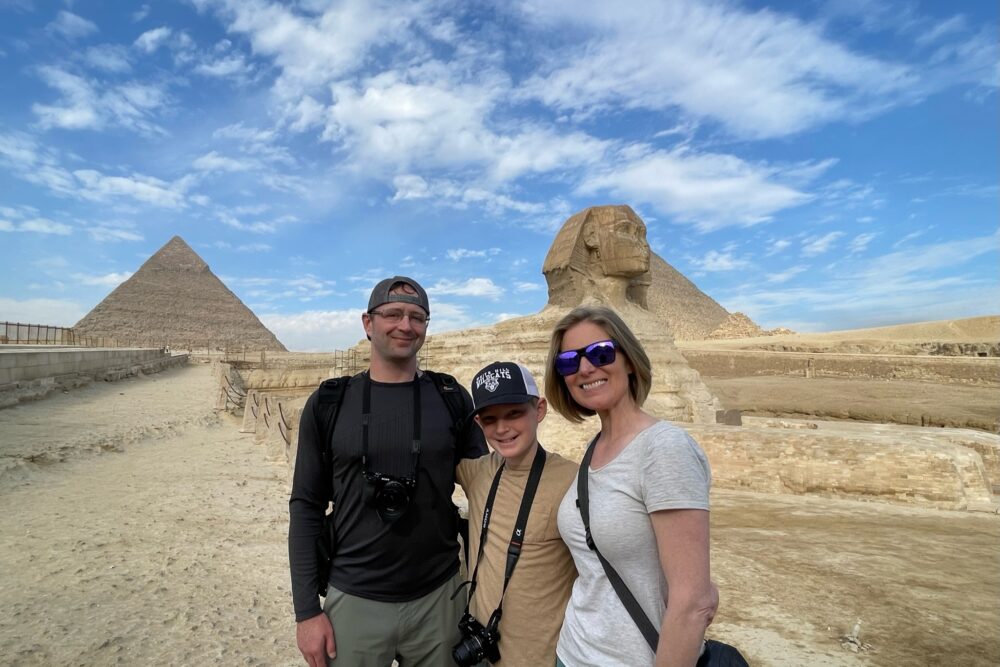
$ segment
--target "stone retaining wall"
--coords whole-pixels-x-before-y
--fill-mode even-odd
[[[779,375],[806,377],[852,378],[863,379],[906,379],[948,384],[961,384],[983,386],[1000,386],[1000,358],[893,356],[889,355],[816,354],[791,352],[728,351],[681,349],[682,353],[692,368],[704,376],[722,378]]]
[[[6,407],[24,401],[42,398],[53,391],[83,386],[96,380],[113,381],[143,373],[152,373],[188,363],[188,355],[173,355],[160,349],[140,348],[86,349],[66,347],[11,346],[0,348],[0,407]]]

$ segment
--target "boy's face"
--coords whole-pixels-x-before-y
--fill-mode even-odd
[[[489,444],[514,467],[530,463],[529,456],[533,456],[538,424],[544,419],[547,409],[545,398],[539,398],[536,406],[530,402],[511,404],[500,404],[483,408],[476,416],[476,421],[480,425]]]

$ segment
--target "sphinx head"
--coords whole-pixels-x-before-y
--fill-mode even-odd
[[[627,302],[646,308],[646,290],[650,283],[650,249],[647,241],[645,224],[629,206],[594,206],[570,217],[558,233],[548,254],[543,269],[549,288],[549,303],[561,305],[576,305],[587,299],[620,306]]]

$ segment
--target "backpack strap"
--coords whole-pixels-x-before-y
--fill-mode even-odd
[[[341,377],[327,379],[319,386],[316,407],[316,417],[320,439],[323,448],[322,452],[324,471],[324,479],[330,484],[327,498],[332,501],[333,497],[332,433],[335,425],[348,383],[353,376],[346,375]]]
[[[464,399],[460,386],[455,378],[449,374],[425,370],[422,371],[430,377],[446,405],[452,420],[452,432],[456,439],[460,437],[464,430],[468,408]]]

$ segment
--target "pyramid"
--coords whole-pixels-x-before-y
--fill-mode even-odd
[[[647,298],[649,310],[662,318],[677,339],[684,340],[699,340],[706,339],[731,317],[730,313],[667,262],[655,253],[651,253],[650,262],[651,282]]]
[[[240,348],[259,350],[287,351],[280,342],[223,282],[215,276],[204,261],[179,236],[175,236],[142,265],[136,273],[120,285],[74,326],[77,336],[106,337],[134,345],[167,345],[180,348],[211,347],[215,349]]]

